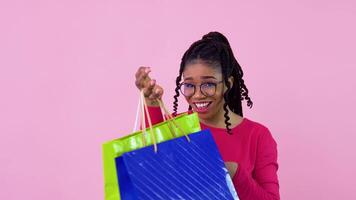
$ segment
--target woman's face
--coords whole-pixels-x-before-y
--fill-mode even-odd
[[[198,113],[199,118],[207,121],[214,120],[219,120],[219,118],[223,117],[224,112],[223,109],[224,101],[223,97],[224,89],[224,85],[221,70],[215,67],[205,64],[201,62],[195,62],[186,66],[183,72],[183,81],[187,87],[191,87],[195,86],[195,93],[191,96],[185,97],[187,101],[194,111]],[[205,89],[211,87],[216,84],[216,89],[212,96],[206,96],[200,91],[200,87],[201,83],[206,85]]]

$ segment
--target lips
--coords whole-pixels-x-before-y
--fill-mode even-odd
[[[213,102],[209,101],[211,102],[195,102],[193,103],[196,109],[195,108],[196,112],[201,113],[207,112],[209,108],[209,105]]]

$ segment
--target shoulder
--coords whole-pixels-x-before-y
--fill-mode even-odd
[[[258,140],[261,141],[261,140],[265,141],[269,143],[275,143],[275,141],[273,137],[269,128],[263,124],[259,122],[252,120],[248,118],[244,118],[243,124],[242,124],[241,128],[243,128],[244,132],[247,132],[252,135]]]
[[[243,121],[242,124],[241,124],[244,129],[247,129],[253,131],[259,132],[261,133],[270,132],[268,128],[264,125],[261,123],[250,119],[245,117],[244,119],[243,117]]]

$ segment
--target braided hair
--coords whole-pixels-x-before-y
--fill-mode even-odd
[[[176,115],[178,107],[179,87],[182,77],[182,73],[187,65],[198,60],[207,64],[213,67],[221,68],[222,76],[227,89],[223,96],[225,101],[223,108],[225,112],[224,115],[226,128],[228,133],[231,134],[231,126],[228,107],[233,112],[243,117],[242,106],[242,101],[247,100],[247,105],[250,109],[253,104],[248,94],[248,90],[243,79],[243,72],[241,67],[235,58],[227,38],[222,34],[218,32],[211,32],[201,37],[203,38],[193,43],[183,55],[180,65],[179,74],[176,79],[176,85],[173,105],[174,115]],[[232,87],[229,81],[229,77],[232,76],[234,81]],[[188,110],[192,110],[192,106],[189,106]]]

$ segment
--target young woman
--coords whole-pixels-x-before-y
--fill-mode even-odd
[[[202,37],[202,39],[194,42],[184,54],[180,65],[179,74],[176,80],[176,86],[174,100],[174,114],[177,114],[178,98],[181,91],[189,105],[188,112],[197,112],[200,120],[201,129],[210,129],[224,161],[233,181],[236,190],[241,200],[255,200],[280,199],[279,192],[279,184],[277,174],[278,165],[277,160],[277,145],[270,132],[266,127],[243,116],[242,107],[242,101],[246,99],[248,107],[252,107],[252,102],[248,94],[248,90],[243,79],[243,72],[234,55],[228,41],[225,36],[217,32],[210,32]],[[148,76],[151,70],[149,67],[140,67],[136,74],[136,86],[144,91],[145,96],[149,106],[149,112],[154,124],[163,121],[156,99],[160,99],[163,94],[163,89],[152,79]]]

